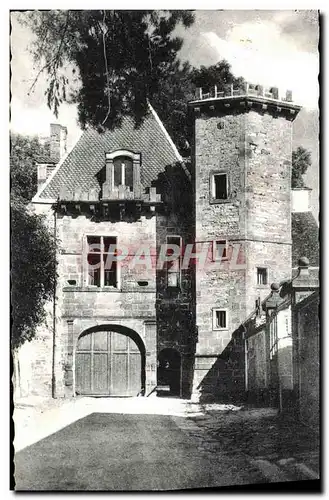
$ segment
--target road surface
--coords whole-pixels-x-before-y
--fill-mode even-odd
[[[15,472],[16,490],[44,491],[51,490],[69,490],[82,491],[91,490],[122,491],[179,490],[191,488],[205,488],[265,481],[242,457],[222,455],[216,450],[208,450],[206,446],[200,447],[200,438],[195,440],[184,418],[165,415],[145,415],[102,413],[92,413],[15,454]]]

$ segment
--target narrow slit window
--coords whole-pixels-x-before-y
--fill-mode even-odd
[[[173,256],[173,260],[169,260],[167,263],[167,287],[178,288],[180,285],[180,273],[181,259],[182,241],[180,236],[167,236],[167,245],[166,256]]]
[[[257,284],[260,285],[267,285],[268,283],[268,275],[267,268],[263,268],[259,267],[258,269],[257,267]]]
[[[212,189],[212,195],[214,199],[219,200],[224,200],[228,198],[227,173],[219,173],[217,174],[213,174]]]

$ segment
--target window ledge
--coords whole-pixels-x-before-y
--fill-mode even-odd
[[[117,292],[121,292],[122,290],[118,288],[105,287],[103,288],[99,287],[87,286],[66,286],[62,288],[64,292],[70,292],[72,291],[77,292],[75,291],[82,292],[111,292],[109,293]]]
[[[142,293],[156,293],[156,289],[146,289],[142,287],[127,289],[111,288],[89,287],[88,287],[67,286],[62,288],[63,292],[81,292],[104,293],[137,293],[135,292]]]
[[[220,204],[231,203],[233,200],[230,198],[224,199],[220,199],[210,198],[209,203],[212,204]]]
[[[230,329],[227,327],[225,328],[214,328],[211,330],[216,331],[227,331]]]

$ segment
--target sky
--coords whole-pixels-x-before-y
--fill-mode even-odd
[[[319,157],[318,88],[319,57],[318,52],[318,16],[316,11],[298,10],[262,11],[258,10],[224,10],[210,11],[197,10],[195,16],[195,23],[188,29],[180,27],[175,31],[185,40],[179,55],[182,61],[187,60],[195,66],[214,64],[224,58],[231,64],[232,72],[237,76],[242,76],[249,82],[293,90],[293,100],[304,107],[294,123],[293,136],[294,147],[301,145],[311,150],[313,163],[305,178],[307,185],[312,188],[311,203],[313,213],[318,214]],[[12,57],[11,64],[12,77],[11,82],[11,129],[22,134],[32,134],[49,135],[49,123],[60,123],[68,127],[68,147],[72,147],[79,134],[79,128],[76,121],[76,107],[65,104],[61,106],[58,121],[45,104],[46,79],[42,76],[39,80],[33,93],[27,95],[39,67],[34,65],[28,47],[33,37],[31,32],[17,22],[17,13],[12,13],[11,52]]]

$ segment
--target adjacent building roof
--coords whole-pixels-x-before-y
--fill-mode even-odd
[[[140,127],[136,128],[133,119],[129,117],[124,117],[120,128],[100,133],[91,128],[84,131],[74,148],[58,166],[35,197],[34,201],[41,200],[55,200],[58,196],[62,187],[72,190],[77,188],[88,191],[93,188],[101,189],[96,175],[105,167],[105,153],[120,150],[127,150],[137,153],[141,153],[141,182],[144,187],[151,186],[152,181],[156,179],[159,173],[164,171],[166,166],[182,160],[182,159],[154,109],[150,106],[150,112]]]
[[[319,267],[319,228],[313,215],[310,211],[307,212],[296,212],[292,213],[292,267],[298,267],[298,259],[302,257],[307,257],[309,260],[309,265],[315,267]]]
[[[37,156],[36,159],[36,163],[43,164],[50,164],[54,165],[59,162],[55,160],[49,156]]]

